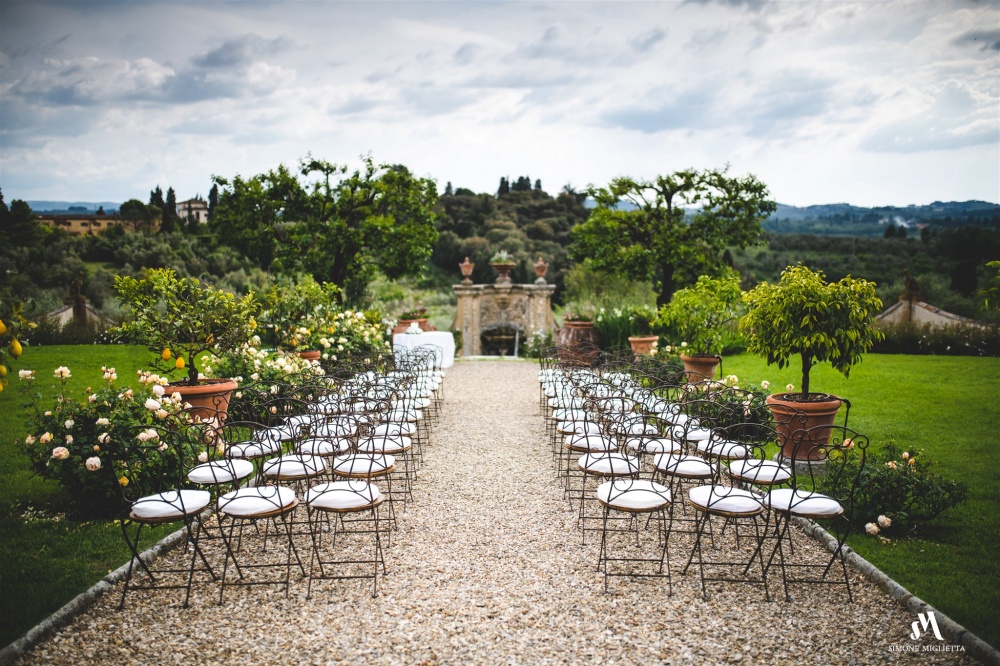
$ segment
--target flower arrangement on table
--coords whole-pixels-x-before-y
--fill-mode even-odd
[[[398,317],[398,321],[409,321],[427,318],[427,311],[425,307],[417,305],[417,307],[403,311]]]
[[[207,285],[194,278],[179,278],[171,269],[150,269],[142,281],[126,276],[116,276],[114,286],[128,310],[127,320],[118,328],[119,334],[128,341],[146,346],[158,356],[152,365],[165,375],[177,369],[183,371],[183,379],[175,383],[193,386],[199,383],[199,372],[196,366],[196,358],[205,351],[221,355],[239,348],[253,335],[257,325],[255,318],[259,310],[252,294],[239,298],[233,294]]]
[[[144,488],[166,490],[177,476],[177,471],[207,459],[206,445],[195,428],[184,428],[194,422],[179,394],[169,392],[167,378],[148,372],[138,371],[138,389],[119,384],[115,368],[102,367],[103,379],[96,391],[88,387],[78,396],[73,396],[66,385],[72,375],[69,368],[63,366],[54,370],[54,376],[60,382],[52,405],[43,406],[42,392],[32,392],[31,385],[37,381],[33,370],[22,370],[19,374],[24,390],[32,394],[29,428],[24,444],[34,472],[41,476],[58,481],[73,499],[75,509],[79,514],[106,516],[113,514],[121,505],[121,488],[141,475]],[[162,456],[142,469],[127,469],[126,444],[116,433],[138,431],[138,439],[158,440],[157,432],[152,426],[167,425],[178,430],[182,443],[181,447],[162,446]]]

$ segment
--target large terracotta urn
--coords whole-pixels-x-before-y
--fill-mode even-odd
[[[781,453],[783,457],[794,460],[814,461],[821,460],[824,455],[823,448],[829,441],[832,426],[843,402],[839,397],[827,394],[809,394],[820,399],[805,401],[787,399],[800,394],[792,393],[782,393],[769,395],[766,402],[772,413],[781,446]]]
[[[637,356],[646,355],[646,356],[650,355],[654,345],[658,340],[658,336],[630,336],[628,339],[633,353]]]
[[[228,410],[231,395],[238,387],[237,382],[231,379],[205,379],[195,385],[175,384],[168,384],[165,388],[165,394],[169,396],[175,393],[180,393],[182,402],[188,403],[192,406],[188,411],[192,417],[199,418],[203,420],[217,419],[220,423],[225,420]]]
[[[592,365],[600,352],[600,336],[592,321],[564,321],[563,326],[556,331],[555,340],[558,359],[564,363],[588,366]]]

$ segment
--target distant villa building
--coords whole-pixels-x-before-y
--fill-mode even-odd
[[[904,291],[899,300],[876,317],[877,322],[893,324],[912,323],[920,325],[929,325],[935,328],[958,325],[984,326],[981,322],[947,312],[928,304],[919,298],[919,290],[916,282],[907,271],[904,275]]]
[[[121,225],[121,221],[116,215],[80,214],[36,214],[35,218],[38,223],[55,229],[64,229],[70,236],[95,235],[114,225]]]
[[[184,201],[178,202],[176,206],[176,214],[183,220],[187,220],[193,218],[199,223],[203,223],[207,222],[208,216],[208,206],[207,202],[199,197]]]

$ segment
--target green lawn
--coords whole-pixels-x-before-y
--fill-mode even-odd
[[[878,442],[893,439],[906,448],[921,449],[940,462],[939,473],[964,480],[971,486],[967,502],[927,526],[926,538],[898,539],[887,545],[867,536],[852,537],[851,546],[902,584],[993,645],[1000,645],[1000,559],[996,554],[1000,544],[1000,487],[988,454],[997,448],[1000,416],[1000,359],[992,358],[868,355],[847,380],[826,366],[813,371],[813,389],[837,394],[852,400],[851,425]],[[127,554],[115,524],[60,520],[32,520],[27,508],[57,513],[64,498],[56,485],[32,476],[22,449],[25,415],[15,370],[10,387],[0,397],[0,590],[0,646],[12,642],[40,620],[126,560]],[[39,371],[38,389],[54,385],[50,372],[59,365],[70,366],[74,391],[99,382],[101,365],[115,365],[122,380],[132,379],[136,368],[143,367],[150,355],[145,349],[128,347],[80,346],[28,348],[19,366]],[[736,374],[744,384],[768,379],[774,388],[801,381],[793,370],[780,371],[749,355],[725,358],[724,374]],[[172,530],[162,529],[156,539]]]
[[[20,392],[17,369],[36,369],[35,389],[55,395],[56,383],[51,372],[60,365],[67,365],[72,373],[68,390],[77,395],[87,387],[101,384],[101,366],[117,367],[121,383],[134,381],[136,369],[143,367],[151,354],[143,348],[118,346],[52,346],[27,348],[9,378],[11,382],[0,396],[0,591],[0,646],[9,644],[47,616],[127,560],[128,552],[117,523],[105,521],[78,521],[58,516],[66,511],[67,498],[57,484],[33,475],[23,448],[27,410],[22,407],[27,397]],[[149,546],[176,528],[169,526],[152,531],[147,541]]]
[[[921,450],[939,462],[938,474],[967,482],[970,488],[966,502],[938,518],[923,529],[923,538],[898,539],[887,545],[868,535],[854,535],[848,543],[860,554],[919,597],[938,608],[994,646],[1000,646],[1000,556],[1000,483],[993,467],[1000,437],[1000,358],[986,358],[868,354],[847,379],[827,366],[818,366],[811,374],[812,389],[847,397],[852,403],[849,425],[869,436],[874,445],[892,439],[905,449]],[[801,384],[800,373],[767,365],[762,360],[746,354],[724,359],[723,373],[738,375],[742,385],[770,380],[772,389],[780,390],[788,383]]]

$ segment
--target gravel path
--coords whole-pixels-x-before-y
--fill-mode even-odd
[[[371,599],[367,581],[322,581],[314,584],[313,600],[305,600],[306,580],[295,582],[287,600],[274,588],[227,591],[225,606],[216,606],[216,586],[197,585],[190,609],[180,609],[177,591],[130,594],[125,612],[118,612],[115,591],[23,659],[24,664],[271,663],[300,664],[500,664],[807,663],[811,664],[972,663],[958,653],[898,654],[890,646],[916,644],[906,637],[913,618],[872,585],[852,573],[856,603],[848,604],[842,588],[797,587],[794,601],[765,603],[756,589],[727,584],[702,602],[697,574],[678,575],[691,543],[682,534],[671,546],[674,565],[673,595],[668,597],[665,580],[613,580],[610,594],[603,594],[603,576],[595,571],[597,542],[582,545],[575,512],[569,509],[557,480],[537,404],[536,365],[516,362],[461,362],[448,372],[443,416],[433,435],[419,479],[387,552],[388,571],[379,598]],[[818,547],[799,539],[800,548],[818,555]]]

